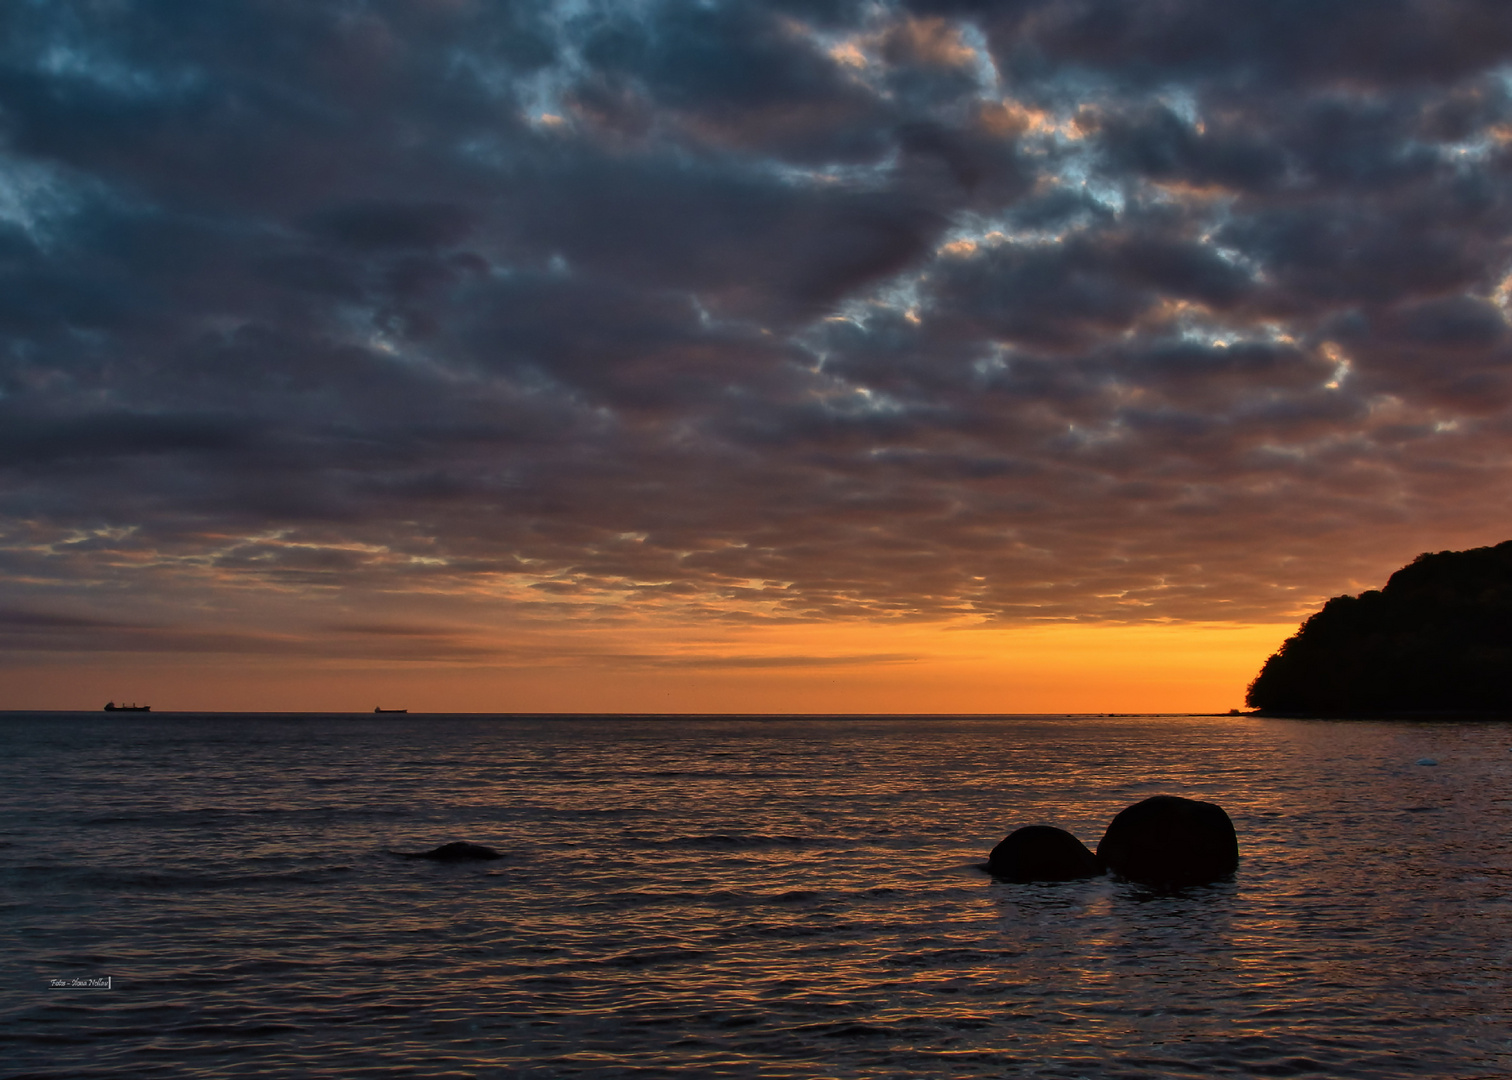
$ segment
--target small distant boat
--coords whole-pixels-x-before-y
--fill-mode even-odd
[[[111,712],[116,711],[147,712],[151,711],[151,705],[145,705],[127,704],[117,705],[112,701],[107,703],[104,707],[104,711]]]
[[[403,708],[393,709],[386,709],[379,707],[375,707],[374,714],[389,713],[403,714],[407,713],[407,709]]]

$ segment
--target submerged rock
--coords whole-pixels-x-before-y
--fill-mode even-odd
[[[1162,794],[1128,807],[1115,816],[1098,847],[1097,855],[1112,872],[1130,880],[1157,886],[1178,886],[1207,883],[1229,876],[1238,868],[1238,847],[1235,831],[1227,813],[1215,804]]]
[[[404,858],[423,859],[441,862],[455,862],[497,860],[504,857],[494,849],[481,845],[458,841],[441,846],[427,852],[417,853],[404,853]]]
[[[1036,825],[1021,828],[1010,834],[992,850],[986,865],[987,871],[997,877],[1011,882],[1064,881],[1092,877],[1103,873],[1103,868],[1097,856],[1071,833],[1055,827]]]

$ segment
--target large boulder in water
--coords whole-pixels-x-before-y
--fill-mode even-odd
[[[1096,853],[1112,872],[1130,880],[1157,886],[1180,886],[1213,882],[1234,873],[1238,864],[1238,846],[1234,828],[1228,814],[1216,804],[1164,795],[1149,798],[1120,812],[1109,825]]]
[[[1064,881],[1097,876],[1104,870],[1097,857],[1071,833],[1055,827],[1036,825],[1021,828],[1008,835],[990,854],[986,869],[995,876],[1013,882]]]

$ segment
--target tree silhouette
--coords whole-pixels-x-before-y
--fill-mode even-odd
[[[1411,712],[1512,712],[1512,540],[1498,545],[1458,552],[1425,553],[1392,575],[1383,590],[1332,598],[1271,656],[1247,691],[1247,704],[1265,711],[1337,716]]]

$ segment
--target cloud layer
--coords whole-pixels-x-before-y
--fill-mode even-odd
[[[7,3],[0,14],[0,635],[40,647],[283,650],[269,626],[386,625],[393,633],[329,632],[338,654],[472,655],[432,624],[666,616],[744,622],[852,619],[1277,620],[1357,581],[1369,585],[1418,551],[1505,539],[1511,426],[1512,26],[1500,0],[1182,1],[1135,5],[1106,0],[543,3],[110,0],[91,4]],[[188,639],[188,628],[235,625],[242,637]]]

